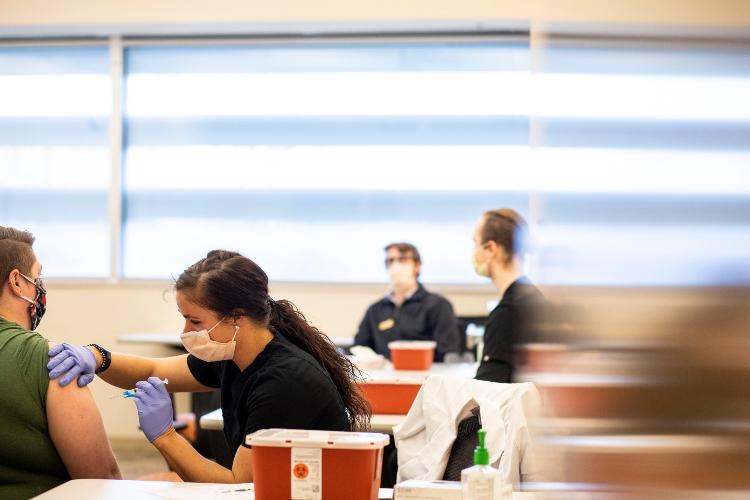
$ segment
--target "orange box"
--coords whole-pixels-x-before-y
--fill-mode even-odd
[[[387,344],[389,348],[394,369],[399,370],[429,370],[432,365],[436,346],[436,342],[432,341],[394,341]]]
[[[373,414],[394,414],[403,415],[407,414],[423,383],[423,379],[385,379],[381,380],[367,380],[359,381],[358,384],[365,396],[371,405]]]
[[[316,499],[327,500],[377,500],[380,483],[383,449],[390,442],[386,434],[278,429],[260,430],[247,436],[245,443],[253,448],[253,472],[254,492],[256,500],[287,500],[291,499],[310,500]]]
[[[568,348],[565,344],[545,343],[528,343],[516,346],[517,351],[523,361],[523,370],[526,372],[554,372],[559,371],[569,353]]]

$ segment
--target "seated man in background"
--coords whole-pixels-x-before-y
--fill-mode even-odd
[[[104,429],[100,414],[89,390],[72,384],[62,387],[49,381],[47,369],[49,342],[34,331],[44,314],[46,305],[46,291],[40,277],[41,267],[32,249],[34,238],[30,233],[0,226],[0,336],[0,482],[0,499],[30,498],[73,478],[107,478],[120,479],[120,473]]]
[[[434,361],[442,361],[446,354],[460,352],[458,326],[451,303],[440,295],[428,292],[418,281],[422,260],[416,247],[408,243],[392,243],[385,247],[386,256],[385,265],[390,277],[390,287],[386,295],[368,308],[354,339],[354,345],[368,346],[376,352],[390,359],[389,342],[399,340],[434,340],[437,344]]]

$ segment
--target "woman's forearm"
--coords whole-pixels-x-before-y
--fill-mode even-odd
[[[146,380],[150,377],[156,377],[169,380],[167,388],[169,392],[202,392],[215,389],[204,386],[197,381],[188,367],[187,354],[158,358],[151,358],[129,354],[113,352],[111,356],[111,364],[105,371],[98,374],[101,379],[112,385],[126,389],[133,388],[136,382]],[[96,360],[96,367],[100,367],[103,360],[98,350],[91,348]]]
[[[203,457],[182,437],[173,428],[156,439],[153,443],[171,467],[184,481],[189,482],[238,483],[232,471],[218,464]]]
[[[110,366],[98,376],[108,383],[124,389],[132,388],[137,381],[145,380],[154,374],[156,364],[154,359],[128,354],[112,352],[110,357],[112,357]],[[88,348],[92,350],[96,360],[96,368],[100,367],[103,361],[101,354],[97,349]]]

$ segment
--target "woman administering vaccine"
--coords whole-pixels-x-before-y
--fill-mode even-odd
[[[183,272],[175,284],[177,308],[186,320],[181,339],[189,354],[165,358],[148,358],[108,351],[97,344],[85,347],[63,344],[50,349],[49,376],[64,385],[77,378],[79,386],[89,383],[94,373],[107,382],[121,388],[136,387],[135,400],[141,427],[146,436],[183,480],[195,482],[252,482],[252,451],[243,444],[246,435],[264,428],[289,428],[346,431],[369,428],[370,408],[354,382],[356,369],[319,330],[309,324],[293,304],[285,300],[275,301],[269,297],[267,274],[251,260],[235,252],[215,250]],[[168,392],[198,392],[220,389],[225,436],[232,450],[237,450],[230,470],[204,458],[172,428],[172,405]]]

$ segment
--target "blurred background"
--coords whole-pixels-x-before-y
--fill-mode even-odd
[[[49,310],[40,331],[54,341],[91,342],[146,355],[170,354],[169,347],[138,344],[118,345],[118,337],[133,332],[180,332],[183,324],[167,288],[174,277],[212,248],[238,249],[268,271],[274,297],[291,299],[329,336],[352,337],[366,306],[384,292],[383,245],[400,239],[414,243],[423,255],[422,282],[449,298],[459,316],[481,317],[498,298],[492,286],[474,274],[471,262],[473,224],[485,209],[510,206],[529,219],[531,239],[526,272],[550,300],[548,310],[539,312],[539,343],[523,376],[540,386],[548,414],[539,423],[539,441],[550,481],[656,496],[677,489],[727,492],[750,486],[749,286],[750,275],[750,3],[741,0],[495,1],[428,2],[258,1],[88,1],[0,0],[0,224],[32,231],[49,290]],[[111,437],[141,438],[128,401],[107,400],[116,390],[97,381],[93,389]]]

